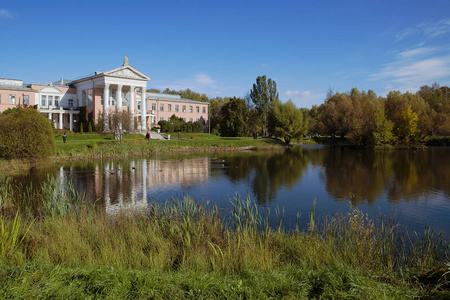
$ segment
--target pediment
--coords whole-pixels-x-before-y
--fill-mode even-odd
[[[55,87],[50,86],[46,86],[39,89],[40,94],[41,93],[52,93],[61,94],[62,92],[61,90]]]
[[[116,77],[128,79],[139,80],[145,80],[145,81],[149,80],[149,77],[138,71],[132,67],[130,66],[126,66],[124,67],[123,67],[106,72],[102,73],[106,76]]]

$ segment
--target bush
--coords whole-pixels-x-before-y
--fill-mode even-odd
[[[56,150],[56,144],[51,124],[48,119],[42,115],[36,110],[32,108],[22,108],[20,107],[6,110],[0,116],[0,156],[7,158],[25,158],[49,156],[55,154]]]

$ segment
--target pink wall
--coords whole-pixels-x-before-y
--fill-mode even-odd
[[[29,97],[29,105],[32,106],[36,104],[35,101],[35,93],[34,91],[12,90],[1,89],[0,92],[0,112],[2,112],[7,109],[10,108],[17,107],[19,103],[19,99],[21,104],[23,104],[23,96],[25,95]],[[9,101],[9,95],[15,95],[15,104],[10,104]]]
[[[163,100],[147,99],[147,110],[150,111],[152,110],[152,103],[156,103],[156,108],[154,113],[155,119],[155,123],[158,123],[161,119],[161,117],[168,121],[170,117],[174,114],[179,117],[185,118],[186,123],[190,121],[194,122],[198,119],[206,121],[208,120],[208,103],[195,103],[175,101]],[[162,103],[164,111],[161,111],[160,107]],[[183,112],[183,106],[186,106],[186,110],[187,111]],[[178,105],[179,109],[176,113],[176,105]],[[169,105],[171,105],[171,111],[169,111]],[[192,112],[190,112],[190,108],[192,105]],[[197,108],[198,107],[199,111],[197,114]],[[205,112],[202,112],[204,108]]]

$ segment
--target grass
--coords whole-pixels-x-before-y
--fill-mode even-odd
[[[57,153],[59,158],[68,159],[109,158],[136,156],[145,156],[165,153],[196,152],[227,151],[233,151],[244,148],[258,149],[278,147],[283,146],[283,143],[274,139],[264,138],[256,140],[246,137],[238,137],[228,138],[205,134],[188,134],[182,134],[182,140],[173,139],[169,140],[154,140],[146,141],[143,135],[138,134],[126,135],[122,142],[115,141],[112,134],[101,135],[99,134],[77,134],[69,135],[66,143],[62,143],[62,137],[56,135],[57,145]]]
[[[14,243],[6,241],[6,247],[15,247],[0,258],[0,293],[3,297],[26,298],[171,298],[240,299],[244,298],[329,299],[414,299],[427,296],[449,296],[449,276],[448,271],[449,249],[447,243],[427,229],[422,235],[409,234],[394,218],[371,219],[356,208],[350,208],[348,214],[332,216],[324,220],[316,220],[313,207],[307,232],[296,230],[288,232],[282,227],[283,210],[260,209],[251,199],[232,198],[230,210],[199,202],[187,197],[152,203],[146,212],[124,211],[114,216],[106,215],[104,211],[85,204],[82,195],[78,195],[67,182],[63,187],[50,180],[26,200],[39,203],[33,211],[19,205],[17,194],[5,193],[4,203],[11,203],[16,211],[2,207],[0,216],[6,232],[16,236]],[[4,189],[18,191],[15,187]]]

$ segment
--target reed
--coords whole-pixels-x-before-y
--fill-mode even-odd
[[[171,289],[179,298],[189,296],[215,298],[219,296],[249,297],[336,298],[357,298],[363,295],[366,299],[415,297],[427,289],[417,282],[418,274],[426,274],[436,266],[445,265],[449,258],[449,247],[440,235],[436,236],[428,227],[422,234],[408,232],[395,217],[372,219],[353,206],[347,214],[330,216],[323,220],[317,220],[314,205],[310,216],[309,231],[302,232],[298,223],[295,231],[288,231],[283,228],[284,209],[263,209],[248,197],[242,199],[237,195],[231,199],[231,208],[226,209],[211,205],[207,202],[200,203],[188,196],[160,201],[150,201],[146,211],[122,211],[113,216],[106,215],[103,210],[87,205],[70,184],[61,189],[61,183],[50,179],[38,191],[30,192],[29,201],[42,203],[37,220],[25,207],[16,206],[20,211],[15,218],[8,218],[2,213],[2,228],[8,228],[7,249],[15,249],[0,259],[0,277],[10,289],[4,288],[4,293],[9,294],[15,284],[26,298],[32,296],[27,291],[37,293],[34,286],[28,286],[23,276],[34,279],[28,281],[47,287],[48,295],[58,296],[63,282],[85,285],[85,289],[66,291],[65,295],[106,295],[111,292],[116,296],[130,293],[134,282],[138,280],[135,286],[139,292],[158,291],[169,297]],[[115,276],[124,280],[124,290],[118,290],[108,282]],[[47,275],[54,276],[52,283],[44,283]],[[447,278],[446,268],[441,278]],[[157,282],[153,281],[154,276],[161,279]],[[21,276],[16,275],[20,268]]]

